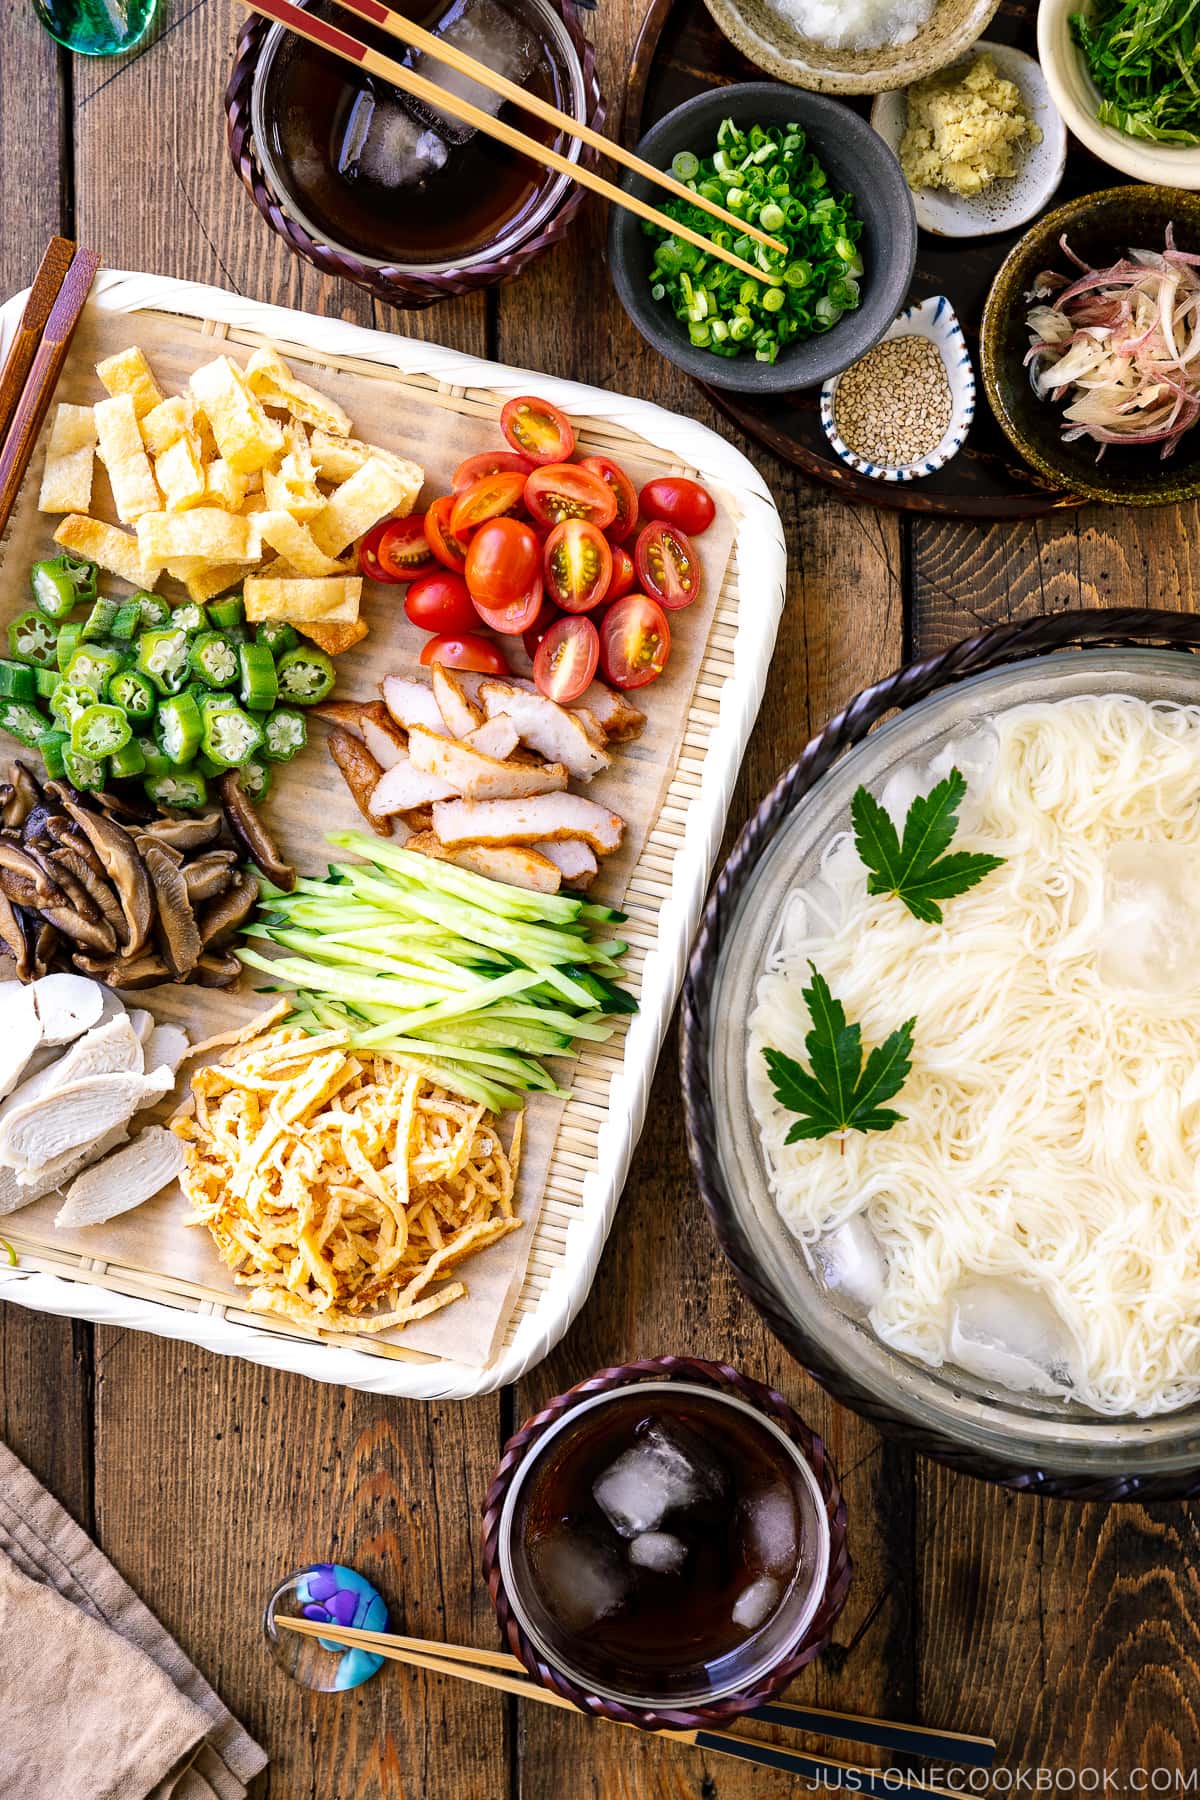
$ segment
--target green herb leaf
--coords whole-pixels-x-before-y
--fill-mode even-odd
[[[811,1072],[787,1054],[768,1047],[763,1052],[778,1103],[799,1115],[788,1131],[786,1144],[847,1131],[888,1130],[905,1116],[880,1104],[898,1093],[910,1070],[915,1018],[910,1018],[870,1052],[864,1069],[860,1025],[847,1022],[842,1004],[834,998],[826,982],[810,961],[812,985],[802,990],[813,1023],[805,1041],[811,1064]]]
[[[868,870],[868,892],[874,895],[895,895],[917,919],[940,924],[943,914],[937,902],[964,893],[1004,864],[1004,858],[982,853],[960,852],[946,854],[958,825],[958,809],[967,790],[966,779],[956,767],[926,795],[915,798],[908,809],[902,839],[885,808],[861,785],[850,802],[857,850]]]

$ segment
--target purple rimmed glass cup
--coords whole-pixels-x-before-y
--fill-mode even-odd
[[[565,235],[585,195],[579,184],[474,133],[463,144],[433,115],[418,120],[410,142],[398,143],[396,127],[413,124],[393,89],[268,21],[252,17],[239,34],[237,57],[225,95],[230,156],[257,209],[294,252],[325,273],[349,279],[396,308],[419,308],[508,279]],[[606,112],[595,76],[594,57],[569,0],[482,0],[438,0],[431,14],[414,7],[413,19],[433,30],[439,14],[452,15],[476,5],[510,15],[540,46],[540,59],[527,79],[531,90],[597,130]],[[393,199],[375,180],[379,158],[394,151],[427,159],[418,185],[397,188]],[[597,154],[517,109],[507,109],[520,129],[586,167],[595,166]],[[402,62],[404,46],[356,20],[353,32]],[[450,153],[441,167],[428,161],[428,142],[442,136]],[[308,0],[308,9],[342,26],[346,22],[321,0]],[[374,134],[372,115],[378,109],[388,129]]]
[[[779,1394],[724,1364],[666,1356],[604,1370],[552,1400],[508,1441],[484,1505],[483,1562],[490,1593],[507,1643],[535,1679],[586,1711],[648,1729],[687,1729],[729,1720],[766,1702],[823,1648],[845,1600],[851,1575],[844,1500],[824,1446]]]

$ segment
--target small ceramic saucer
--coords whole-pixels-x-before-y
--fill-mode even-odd
[[[933,296],[900,313],[882,339],[921,335],[933,343],[941,355],[951,390],[951,420],[941,440],[931,452],[912,463],[900,465],[878,465],[853,452],[838,433],[835,424],[835,396],[840,375],[825,382],[820,392],[820,418],[825,434],[839,458],[857,471],[885,482],[906,482],[926,477],[945,465],[961,448],[973,419],[975,406],[975,379],[965,339],[953,307],[945,296]]]
[[[1010,230],[1026,222],[1043,209],[1062,181],[1067,156],[1067,132],[1037,60],[1012,46],[982,40],[942,74],[964,69],[984,51],[990,54],[1000,75],[1016,83],[1032,120],[1042,130],[1042,141],[1022,151],[1016,176],[998,180],[976,197],[962,198],[943,189],[922,188],[912,192],[918,226],[939,236],[964,238]],[[870,113],[870,124],[897,155],[907,123],[907,89],[878,94]]]

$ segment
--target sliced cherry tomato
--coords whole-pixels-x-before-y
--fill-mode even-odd
[[[527,477],[535,464],[528,458],[509,451],[491,451],[476,454],[464,460],[454,472],[452,485],[455,493],[460,492],[474,482],[492,474],[507,472],[517,472]]]
[[[544,589],[542,576],[539,570],[528,592],[507,604],[491,606],[476,599],[474,605],[479,618],[498,634],[509,636],[520,636],[534,624],[542,608]]]
[[[558,463],[536,468],[525,484],[524,503],[535,522],[556,525],[569,517],[586,520],[603,531],[616,518],[617,500],[612,490],[598,474],[577,464]]]
[[[632,559],[627,551],[620,544],[612,545],[612,556],[613,566],[612,575],[604,598],[605,602],[612,602],[633,591],[636,579],[636,573]]]
[[[635,528],[638,516],[638,502],[636,492],[631,481],[619,464],[606,456],[590,456],[581,459],[580,466],[598,475],[614,493],[617,505],[615,517],[604,530],[611,543],[623,543]]]
[[[690,541],[680,528],[657,519],[642,529],[635,546],[634,558],[638,579],[645,592],[669,610],[677,610],[690,605],[699,597],[702,585],[702,566]]]
[[[359,548],[359,565],[363,574],[372,579],[388,583],[403,583],[433,570],[438,566],[425,534],[425,515],[413,514],[405,518],[382,520],[364,537]]]
[[[666,615],[657,601],[643,594],[630,594],[609,608],[603,619],[601,645],[604,671],[608,680],[619,689],[632,689],[648,684],[662,673],[670,654],[670,630]]]
[[[540,541],[530,526],[509,517],[499,517],[487,521],[472,535],[467,551],[465,577],[472,599],[491,607],[507,606],[528,594],[541,568],[542,557]]]
[[[454,495],[442,497],[434,501],[425,516],[426,535],[432,552],[439,563],[456,573],[462,574],[465,569],[467,541],[456,536],[451,527],[451,516],[454,504]]]
[[[502,410],[500,423],[503,435],[511,447],[537,465],[565,462],[572,456],[575,446],[575,434],[570,422],[563,413],[549,402],[530,396],[521,396],[509,401]]]
[[[412,623],[426,632],[452,634],[474,631],[478,621],[465,580],[458,574],[436,567],[433,573],[420,577],[410,584],[404,602],[405,612]]]
[[[420,652],[420,663],[427,667],[438,661],[448,667],[491,674],[508,675],[511,671],[498,645],[479,634],[457,634],[452,636],[439,636],[428,639]]]
[[[534,681],[540,692],[561,705],[578,698],[592,681],[599,661],[600,641],[596,627],[591,619],[579,616],[563,617],[550,627],[538,648],[534,659]]]
[[[543,568],[546,586],[550,599],[566,613],[583,613],[589,611],[605,597],[611,577],[613,565],[612,550],[602,532],[592,524],[580,519],[567,519],[554,528],[544,545]]]
[[[454,495],[450,521],[452,531],[457,536],[471,532],[490,519],[507,513],[521,500],[527,479],[515,471],[506,471],[483,477]]]
[[[640,494],[640,511],[649,520],[662,520],[677,527],[691,536],[699,535],[712,524],[716,510],[715,503],[706,489],[695,481],[685,477],[659,477],[646,484]]]
[[[532,661],[543,638],[556,621],[562,616],[557,608],[544,598],[543,603],[535,622],[522,633],[522,641],[526,654]]]

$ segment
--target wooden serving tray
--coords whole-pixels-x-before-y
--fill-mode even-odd
[[[218,290],[146,276],[106,272],[99,277],[59,383],[58,398],[83,404],[97,397],[94,362],[132,343],[143,347],[167,391],[179,391],[192,369],[225,350],[241,361],[263,342],[274,342],[299,375],[344,404],[357,435],[420,461],[426,473],[426,498],[448,489],[452,470],[466,455],[497,445],[499,408],[516,393],[539,391],[572,415],[582,449],[619,457],[638,487],[655,474],[686,472],[704,480],[718,500],[718,520],[698,545],[708,580],[696,606],[673,616],[673,654],[666,673],[644,696],[647,727],[595,780],[592,792],[626,819],[626,842],[596,880],[595,895],[627,910],[624,982],[639,998],[639,1012],[605,1044],[590,1044],[559,1076],[571,1097],[531,1096],[516,1205],[525,1227],[462,1266],[470,1296],[400,1335],[317,1337],[285,1322],[251,1313],[204,1231],[184,1226],[185,1202],[170,1188],[129,1214],[81,1232],[54,1228],[55,1196],[8,1216],[2,1232],[19,1253],[19,1267],[0,1266],[0,1297],[61,1314],[123,1323],[339,1383],[414,1397],[466,1397],[513,1381],[556,1342],[587,1295],[643,1120],[652,1078],[719,843],[736,773],[759,705],[783,600],[784,548],[781,523],[762,480],[742,455],[702,426],[647,403],[474,359],[437,346],[259,304]],[[363,825],[315,727],[307,751],[282,770],[263,812],[284,854],[305,874],[322,875],[332,853],[324,832]],[[397,589],[366,584],[367,640],[339,659],[339,696],[369,699],[387,671],[413,672],[424,636],[406,621]],[[24,608],[29,561],[51,549],[55,520],[36,511],[43,457],[37,449],[0,551],[0,624]],[[250,976],[232,993],[166,985],[133,996],[136,1003],[188,1027],[194,1040],[242,1023],[265,1006]],[[19,315],[19,297],[0,310],[0,356]],[[106,480],[98,470],[92,510],[112,518]]]
[[[962,518],[1015,519],[1034,517],[1083,504],[1081,498],[1049,487],[1017,455],[989,411],[981,381],[977,381],[977,411],[964,448],[934,475],[909,483],[885,483],[860,474],[836,457],[819,422],[819,388],[776,397],[733,394],[702,384],[710,399],[733,423],[765,447],[846,498],[893,510]],[[638,36],[628,83],[621,135],[631,148],[650,127],[687,98],[720,85],[765,78],[723,35],[700,0],[653,0]],[[978,332],[984,301],[998,268],[1027,226],[975,239],[950,239],[920,230],[916,266],[906,305],[940,294],[948,296],[963,327],[978,379]],[[1065,177],[1050,204],[1121,183],[1121,177],[1070,138]],[[1036,0],[1006,0],[988,27],[986,37],[1035,53]],[[873,97],[837,97],[867,117]]]

